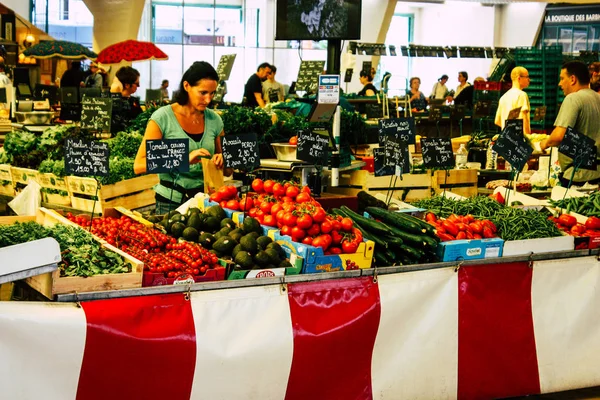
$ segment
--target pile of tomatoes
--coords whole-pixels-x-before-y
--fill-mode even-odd
[[[593,216],[588,218],[584,224],[578,223],[576,218],[574,216],[567,214],[562,214],[558,217],[550,216],[548,219],[552,220],[557,226],[561,230],[570,235],[578,237],[585,236],[593,237],[596,236],[600,236],[600,218],[595,217]]]
[[[107,217],[95,218],[91,221],[84,216],[78,216],[68,213],[67,218],[81,226],[88,228],[91,226],[91,232],[135,258],[145,263],[145,270],[154,273],[163,273],[166,278],[176,278],[182,275],[187,274],[198,276],[206,273],[208,269],[214,268],[218,262],[218,257],[195,243],[182,242],[178,243],[176,239],[169,236],[156,229],[144,225],[124,215],[119,218]]]
[[[496,237],[497,228],[493,222],[487,219],[483,220],[477,220],[471,215],[461,216],[452,214],[445,219],[438,219],[436,215],[432,213],[426,213],[426,221],[435,227],[437,236],[443,241],[448,241],[466,239],[484,239]]]
[[[234,210],[240,210],[239,205],[238,191],[236,187],[231,185],[225,185],[220,188],[209,196],[210,200],[219,204],[222,208],[226,208]]]

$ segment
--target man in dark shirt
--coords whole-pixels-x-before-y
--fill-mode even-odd
[[[262,108],[266,105],[262,97],[262,82],[266,80],[272,69],[270,64],[265,62],[259,65],[256,73],[252,74],[252,75],[248,80],[245,86],[244,94],[246,106],[254,108],[258,106]]]
[[[85,78],[85,73],[81,69],[81,61],[73,61],[69,70],[65,71],[61,78],[60,83],[60,87],[80,87],[81,82],[83,82]]]

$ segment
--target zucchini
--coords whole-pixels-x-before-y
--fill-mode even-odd
[[[374,257],[376,262],[379,267],[384,267],[391,266],[393,265],[393,261],[389,260],[389,259],[385,253],[376,250],[374,253]]]
[[[410,258],[416,261],[418,261],[424,256],[424,252],[406,245],[402,245],[401,248],[405,255],[406,255]]]
[[[357,193],[357,197],[359,204],[359,209],[364,209],[367,207],[376,207],[380,208],[387,209],[387,204],[371,195],[365,191],[361,191]]]
[[[347,207],[343,206],[339,209],[344,213],[356,223],[360,225],[360,226],[374,234],[391,235],[390,229],[387,225],[359,215]]]
[[[413,216],[404,213],[398,212],[399,213],[395,213],[402,218],[404,218],[420,225],[422,229],[425,229],[425,233],[437,240],[439,240],[439,239],[436,234],[435,227],[423,220]]]
[[[426,247],[430,245],[424,240],[423,241],[424,236],[410,233],[404,231],[395,227],[391,226],[390,229],[393,235],[400,237],[404,242],[406,244],[411,246],[422,247]]]
[[[417,234],[422,234],[426,232],[419,224],[413,221],[403,218],[398,215],[399,213],[392,212],[378,208],[372,207],[367,207],[366,211],[374,217],[376,217],[380,219],[387,224],[392,225],[407,232]]]

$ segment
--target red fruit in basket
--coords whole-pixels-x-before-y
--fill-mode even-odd
[[[265,215],[263,219],[263,225],[274,227],[276,226],[276,220],[274,216],[272,215]]]
[[[561,224],[565,226],[570,228],[577,224],[577,222],[576,218],[570,215],[567,214],[563,214],[559,216],[558,221]]]
[[[449,220],[450,216],[448,219],[442,222],[442,226],[443,226],[447,233],[455,237],[458,234],[459,230],[455,223]]]
[[[342,248],[342,252],[348,254],[356,253],[356,252],[358,248],[358,244],[357,242],[346,239],[341,243]]]
[[[600,218],[593,216],[592,216],[588,218],[585,223],[585,226],[587,229],[596,230],[600,229]]]
[[[300,192],[296,197],[296,202],[301,204],[307,202],[311,200],[311,195],[305,192]]]
[[[309,229],[313,224],[313,220],[311,216],[307,214],[304,214],[298,218],[296,224],[299,228],[304,229]]]
[[[294,226],[291,231],[291,235],[292,239],[296,241],[301,241],[305,236],[306,238],[306,232],[302,229],[297,226]]]
[[[282,184],[277,182],[273,186],[273,195],[279,197],[285,195],[286,191],[286,190]]]
[[[301,191],[302,193],[306,193],[310,195],[311,194],[311,190],[310,187],[306,186],[304,186],[301,189]]]
[[[264,190],[264,183],[262,179],[257,178],[253,180],[251,186],[254,192],[261,194]]]
[[[300,192],[300,189],[296,186],[291,185],[289,186],[288,186],[285,193],[286,197],[290,198],[291,199],[295,199]]]
[[[217,192],[218,193],[221,195],[222,200],[227,200],[231,199],[230,192],[227,186],[223,186],[219,188]]]
[[[236,187],[232,185],[227,185],[229,186],[224,186],[227,188],[228,192],[229,199],[232,199],[237,197],[237,189]]]
[[[227,200],[222,200],[219,204],[221,208],[227,208]]]
[[[434,222],[434,224],[437,220],[437,219],[436,215],[430,212],[431,213],[427,213],[426,216],[425,220],[428,222]]]
[[[573,234],[575,236],[580,236],[586,231],[586,227],[582,224],[578,223],[577,224],[572,227],[571,226],[570,233]]]
[[[307,234],[312,237],[319,235],[321,233],[320,224],[316,223],[312,223],[314,224],[307,230]]]
[[[483,225],[482,222],[478,221],[475,221],[469,224],[469,225],[473,232],[476,233],[481,234],[483,229]]]
[[[302,239],[301,243],[305,244],[306,245],[312,245],[313,239],[312,237],[306,236],[306,237]]]
[[[312,215],[313,220],[318,223],[320,223],[324,221],[326,217],[326,213],[323,208],[319,207],[318,206]]]
[[[289,146],[290,145],[296,146],[298,142],[298,138],[297,136],[294,136],[290,137],[288,144],[289,142]]]
[[[452,236],[446,233],[439,233],[438,231],[437,235],[440,239],[442,242],[455,240],[456,239]]]
[[[353,222],[352,219],[345,217],[340,221],[341,230],[348,232],[352,230],[353,226]]]
[[[458,232],[458,233],[456,237],[457,240],[467,239],[467,235],[466,232],[462,231]]]
[[[285,225],[283,225],[280,230],[282,235],[292,236],[291,235],[291,233],[292,227]]]
[[[266,214],[270,214],[271,210],[272,207],[274,203],[267,201],[263,201],[260,205],[260,210],[264,212]]]
[[[209,197],[210,201],[216,202],[219,203],[223,200],[222,195],[218,192],[213,192]]]
[[[276,217],[277,222],[283,224],[283,217],[284,217],[286,213],[285,210],[281,209],[275,215],[275,219]],[[274,206],[272,209],[272,214],[273,212],[273,210]]]
[[[252,208],[253,204],[252,200],[245,197],[239,201],[239,209],[242,211],[248,211]]]
[[[272,180],[267,180],[266,182],[265,180],[263,187],[265,192],[269,194],[272,194],[273,192],[273,187],[275,184],[276,183]]]
[[[287,226],[292,227],[296,226],[297,222],[297,217],[290,212],[286,212],[284,215],[283,220],[283,224]]]
[[[330,221],[326,220],[321,223],[320,228],[321,232],[326,234],[331,232],[332,230],[332,224]]]
[[[236,211],[240,209],[240,205],[238,201],[233,199],[226,202],[226,208],[233,210],[237,210]]]
[[[280,213],[278,212],[283,210],[283,207],[281,203],[274,203],[271,208],[270,213],[273,215],[278,215],[276,214]]]

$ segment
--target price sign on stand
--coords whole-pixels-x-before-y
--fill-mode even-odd
[[[190,167],[189,162],[189,139],[167,139],[163,140],[146,140],[146,159],[147,173],[161,173],[184,172],[189,172]]]
[[[303,60],[301,63],[300,67],[296,81],[296,91],[307,91],[313,93],[317,92],[318,82],[318,78],[323,72],[325,64],[325,61]]]
[[[236,56],[236,54],[231,54],[229,55],[222,55],[219,60],[219,62],[217,66],[216,71],[219,76],[220,81],[228,80],[230,76],[232,69]]]
[[[410,154],[408,148],[408,143],[400,139],[391,137],[386,140],[384,148],[384,162],[386,166],[394,167],[394,173],[396,176],[400,176],[404,173],[410,173]]]
[[[80,176],[108,176],[109,172],[109,161],[110,151],[107,143],[98,141],[90,141],[79,139],[67,139],[65,146],[65,151],[64,155],[65,161],[65,171],[69,174]]]
[[[411,116],[410,118],[397,118],[381,119],[378,121],[379,131],[379,142],[380,146],[385,146],[385,143],[388,138],[396,140],[396,141],[401,140],[409,144],[415,144],[415,135],[414,120]]]
[[[505,127],[496,142],[492,148],[495,151],[514,167],[517,171],[521,171],[534,150],[533,149],[523,134],[523,120],[507,120]]]
[[[455,164],[452,148],[452,144],[450,138],[421,138],[421,147],[423,162],[424,166],[428,168],[453,168]]]
[[[112,98],[88,97],[84,97],[81,101],[81,127],[96,130],[103,132],[110,132],[112,113]]]
[[[374,162],[374,175],[378,177],[379,176],[390,176],[395,174],[395,166],[389,166],[385,164],[385,150],[382,148],[373,148]]]
[[[313,129],[306,131],[301,131],[298,136],[297,150],[297,154],[296,158],[303,161],[317,165],[325,165],[327,156],[329,141],[328,131],[323,130]]]
[[[558,151],[568,157],[573,158],[573,167],[576,167],[580,169],[593,170],[597,170],[597,149],[594,140],[569,127],[568,127],[561,143],[558,148]]]
[[[232,168],[240,170],[249,171],[256,169],[260,164],[260,160],[257,142],[257,136],[254,132],[249,134],[231,135],[227,135],[222,138],[223,155],[225,167]]]

